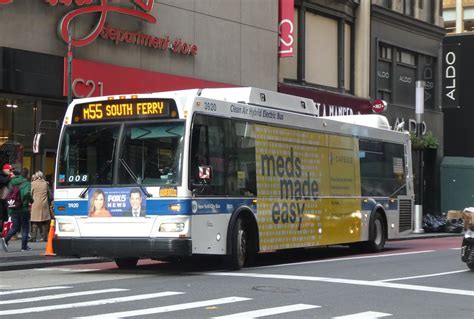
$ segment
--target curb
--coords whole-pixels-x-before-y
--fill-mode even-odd
[[[59,266],[81,264],[86,264],[97,263],[108,262],[112,261],[108,259],[96,258],[72,258],[68,259],[48,260],[41,260],[23,261],[13,262],[2,264],[0,264],[0,272],[4,271],[19,270],[50,267],[53,266]]]
[[[397,238],[386,240],[389,241],[395,241],[425,239],[441,238],[452,237],[460,237],[464,236],[464,232],[460,233],[429,233],[415,234],[412,236],[405,236]]]

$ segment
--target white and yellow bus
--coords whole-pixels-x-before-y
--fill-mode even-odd
[[[382,251],[386,240],[412,230],[413,188],[410,139],[408,133],[391,130],[385,117],[378,115],[364,115],[328,118],[316,117],[316,106],[312,100],[254,88],[222,88],[76,99],[68,108],[61,131],[56,168],[55,196],[56,232],[53,249],[59,256],[97,256],[113,258],[119,267],[134,267],[140,258],[164,259],[204,254],[225,256],[230,268],[239,269],[251,261],[258,252],[341,244],[355,246],[374,252]],[[136,206],[140,212],[131,213]]]

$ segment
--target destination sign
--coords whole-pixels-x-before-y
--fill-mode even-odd
[[[171,99],[121,99],[117,100],[112,100],[96,101],[88,103],[78,104],[75,107],[73,113],[73,123],[108,121],[132,119],[144,119],[167,118],[175,118],[178,116],[175,101]]]

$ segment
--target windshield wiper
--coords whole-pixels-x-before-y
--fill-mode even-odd
[[[143,192],[147,197],[152,197],[152,194],[147,191],[145,187],[143,187],[139,181],[138,177],[136,176],[132,170],[125,161],[124,159],[120,158],[119,160],[127,172],[132,178],[136,184]]]
[[[107,170],[110,166],[113,161],[112,159],[107,161],[106,160],[106,164],[102,170],[97,174],[96,173],[96,177],[97,181],[100,177],[104,176],[103,175]],[[85,198],[85,195],[92,185],[93,184],[88,184],[86,187],[79,195],[80,198]]]
[[[106,161],[106,164],[101,171],[97,174],[96,175],[96,180],[98,181],[103,175],[110,166],[112,164],[115,152],[115,148],[117,140],[118,139],[114,138],[114,142],[112,148],[112,152],[111,157],[110,159]],[[85,198],[85,195],[92,185],[93,184],[88,184],[86,187],[79,195],[80,198]]]

